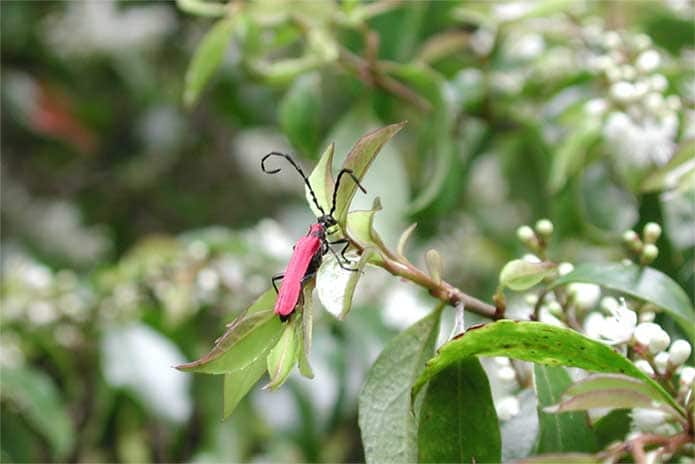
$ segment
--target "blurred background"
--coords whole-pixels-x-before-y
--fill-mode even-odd
[[[270,276],[284,268],[293,244],[314,219],[304,200],[301,181],[291,172],[269,178],[259,170],[259,157],[272,150],[292,152],[309,170],[329,142],[336,142],[336,166],[362,133],[404,119],[410,122],[382,151],[364,182],[370,194],[356,199],[355,207],[367,206],[379,195],[385,208],[377,217],[377,229],[392,247],[408,224],[418,223],[407,254],[421,266],[425,249],[436,248],[445,258],[445,279],[473,295],[489,301],[501,265],[524,252],[514,236],[517,226],[548,216],[556,226],[551,260],[573,262],[622,259],[621,233],[653,219],[665,227],[656,266],[693,294],[695,100],[693,2],[686,0],[618,2],[549,1],[511,2],[232,2],[231,7],[197,0],[176,3],[103,0],[36,2],[6,0],[1,3],[2,75],[2,214],[0,366],[2,370],[0,453],[3,462],[222,462],[352,462],[363,460],[355,401],[367,371],[387,340],[431,310],[436,303],[417,288],[374,268],[361,280],[354,309],[343,323],[321,309],[316,316],[312,363],[317,377],[311,381],[295,375],[279,392],[252,391],[229,420],[222,421],[222,378],[177,372],[171,366],[203,356],[230,320],[270,286]],[[195,51],[220,15],[238,15],[218,54]],[[193,55],[213,68],[206,86],[200,85],[200,69],[187,71]]]

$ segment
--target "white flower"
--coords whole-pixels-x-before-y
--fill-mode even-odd
[[[593,308],[598,301],[601,295],[601,290],[598,285],[586,283],[573,283],[568,286],[568,292],[573,298],[576,305],[579,309],[586,310]]]
[[[520,404],[518,398],[514,396],[508,396],[504,397],[497,402],[496,407],[497,414],[499,419],[505,421],[510,419],[518,414],[520,410]]]
[[[665,331],[658,324],[651,322],[641,322],[636,328],[634,334],[634,340],[641,345],[645,346],[645,347],[649,346],[653,338],[658,338],[657,344],[663,343],[664,336],[660,333]],[[668,334],[665,335],[668,337]]]
[[[650,77],[650,86],[653,91],[658,92],[663,92],[668,86],[668,82],[665,76],[661,74],[656,74]]]
[[[518,238],[521,242],[525,243],[530,241],[535,238],[535,234],[532,228],[527,225],[525,225],[518,228],[516,232]]]
[[[620,304],[616,298],[608,296],[601,299],[600,306],[604,311],[611,313],[617,310],[620,306]],[[623,303],[624,305],[624,300]]]
[[[609,308],[610,316],[606,318],[600,329],[600,335],[610,344],[619,344],[629,342],[635,330],[637,322],[637,316],[635,312],[629,309],[623,300],[621,304],[616,307]]]
[[[641,53],[638,57],[636,61],[636,65],[639,70],[644,73],[648,73],[654,71],[659,67],[661,59],[659,54],[656,50],[650,49]]]
[[[601,339],[601,333],[603,326],[605,323],[605,317],[601,313],[597,312],[592,312],[587,315],[584,321],[584,330],[585,334],[589,337],[597,340]]]
[[[650,340],[649,345],[649,349],[652,354],[658,353],[662,351],[668,347],[670,343],[670,336],[664,330],[660,330],[653,334]]]
[[[690,357],[692,350],[690,343],[685,340],[675,340],[672,344],[669,350],[669,362],[674,366],[679,366],[685,362]]]

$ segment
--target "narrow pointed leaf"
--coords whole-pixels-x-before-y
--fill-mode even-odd
[[[578,266],[571,272],[553,281],[552,288],[575,282],[593,283],[612,290],[616,290],[641,300],[650,302],[664,310],[681,328],[690,339],[691,343],[695,343],[695,311],[692,304],[685,291],[672,279],[658,270],[648,267],[641,267],[633,264],[627,265],[616,263],[586,263]]]
[[[296,364],[301,340],[297,333],[297,315],[295,314],[285,325],[281,336],[277,343],[269,352],[267,358],[267,367],[270,379],[270,383],[263,388],[274,390],[280,387],[285,381]]]
[[[378,196],[374,202],[371,210],[361,211],[363,210],[353,211],[348,214],[346,227],[347,235],[364,249],[381,250],[385,250],[385,246],[380,236],[375,230],[373,226],[374,216],[381,208],[381,204]],[[370,263],[378,264],[383,261],[378,252],[372,252],[369,257]]]
[[[396,250],[397,253],[400,257],[405,258],[404,251],[405,253],[405,248],[410,237],[412,233],[415,229],[418,223],[414,223],[406,229],[401,235],[398,242]]]
[[[630,361],[614,351],[608,346],[569,329],[561,328],[542,323],[503,320],[471,328],[441,347],[435,357],[429,361],[425,370],[412,390],[414,395],[437,373],[461,359],[476,355],[487,356],[505,356],[541,364],[577,367],[593,372],[620,373],[642,380],[659,392],[661,400],[680,412],[681,408],[665,390],[641,371]]]
[[[443,269],[442,256],[435,250],[430,248],[425,255],[425,259],[428,271],[433,280],[438,284],[441,282],[441,276]]]
[[[535,364],[534,369],[534,384],[538,399],[539,434],[536,452],[540,453],[561,452],[592,452],[597,451],[596,439],[589,425],[588,415],[584,412],[576,412],[561,414],[552,414],[547,411],[547,407],[558,402],[562,394],[572,382],[571,378],[564,368],[560,366],[550,366]]]
[[[465,463],[476,462],[501,462],[501,439],[498,421],[487,377],[477,357],[469,357],[452,364],[432,378],[425,393],[420,412],[418,435],[418,462],[428,463],[455,462]]]
[[[661,395],[659,391],[654,389],[653,386],[635,378],[619,374],[594,374],[579,381],[570,386],[563,394],[563,397],[569,397],[581,394],[595,392],[603,390],[613,390],[617,389],[633,391],[658,402],[662,401]]]
[[[196,102],[206,84],[222,62],[226,50],[232,38],[234,32],[235,22],[234,18],[224,18],[215,23],[202,40],[195,52],[186,73],[185,79],[184,102],[186,106],[191,106]]]
[[[233,412],[239,403],[253,387],[263,376],[266,371],[266,362],[264,358],[260,357],[245,368],[229,373],[224,374],[224,384],[223,388],[224,404],[224,409],[223,418],[229,417]]]
[[[303,291],[304,304],[301,311],[301,323],[298,329],[301,339],[298,365],[300,373],[304,376],[310,379],[314,378],[314,374],[309,361],[309,357],[311,352],[312,335],[313,329],[313,291],[315,284],[315,280],[312,280],[304,286]]]
[[[393,124],[369,133],[360,138],[353,147],[347,156],[345,161],[343,167],[352,170],[357,179],[361,180],[366,173],[370,165],[385,143],[389,141],[405,125],[405,121],[400,123]],[[352,199],[358,186],[353,182],[347,180],[340,184],[336,202],[336,211],[335,216],[339,223],[344,223]]]
[[[198,360],[177,366],[177,370],[213,374],[222,374],[246,368],[259,358],[265,357],[270,349],[278,342],[283,326],[278,317],[273,313],[273,309],[276,296],[273,289],[267,291],[243,314],[229,324],[226,332],[216,342],[214,347],[209,353]]]
[[[584,411],[595,408],[605,408],[628,409],[638,408],[655,409],[666,409],[669,413],[673,410],[665,406],[659,407],[660,403],[655,403],[647,396],[632,390],[622,389],[610,389],[608,390],[601,390],[574,395],[570,397],[544,409],[545,412],[554,414],[569,411]]]
[[[555,264],[547,262],[534,263],[523,259],[518,259],[509,262],[505,265],[500,273],[499,279],[500,285],[511,289],[515,291],[523,291],[539,283],[547,276],[553,272],[555,268]]]
[[[367,463],[388,463],[413,462],[417,460],[416,438],[417,426],[415,418],[411,412],[410,389],[413,383],[424,367],[426,360],[432,355],[438,331],[441,308],[437,308],[430,314],[413,325],[390,341],[371,368],[359,397],[359,424]]]
[[[565,464],[602,464],[604,461],[591,454],[581,453],[550,453],[537,456],[534,456],[516,461],[513,464],[556,464],[560,463]]]

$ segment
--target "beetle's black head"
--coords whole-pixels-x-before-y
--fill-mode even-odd
[[[332,215],[321,215],[317,220],[318,223],[322,225],[327,229],[337,225],[337,221],[335,219]]]

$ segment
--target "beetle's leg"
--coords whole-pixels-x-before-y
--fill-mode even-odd
[[[329,245],[333,245],[344,244],[344,246],[340,252],[341,257],[342,257],[345,262],[350,262],[345,255],[345,253],[349,247],[350,243],[347,239],[343,238],[332,242],[327,242]]]
[[[283,273],[280,273],[273,275],[271,279],[272,284],[277,294],[279,291],[276,282],[278,280],[280,280],[284,278],[284,274]]]
[[[328,245],[328,250],[333,254],[340,267],[344,270],[353,272],[357,272],[360,270],[353,268],[347,267],[341,260],[337,253],[329,246]]]

